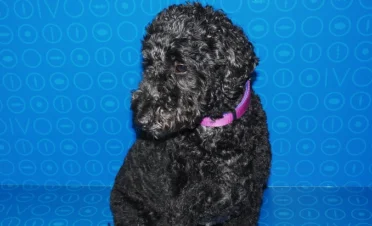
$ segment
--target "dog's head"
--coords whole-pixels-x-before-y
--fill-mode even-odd
[[[203,117],[208,116],[215,118],[221,117],[225,111],[233,110],[243,93],[244,85],[258,62],[252,46],[240,27],[235,26],[222,11],[216,11],[210,6],[204,7],[198,3],[180,5],[173,5],[159,13],[146,30],[146,34],[142,42],[143,70],[143,78],[138,90],[133,93],[132,100],[132,106],[135,124],[145,131],[157,137],[187,129],[193,129],[199,125]]]

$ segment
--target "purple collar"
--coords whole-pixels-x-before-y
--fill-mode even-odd
[[[250,80],[248,80],[245,86],[245,92],[243,98],[239,104],[235,109],[236,116],[235,114],[235,117],[233,112],[230,112],[224,113],[223,117],[219,119],[213,121],[210,117],[204,117],[201,123],[202,126],[211,127],[219,127],[227,125],[231,123],[236,119],[238,119],[243,116],[243,115],[247,110],[249,107],[251,97],[250,86]]]

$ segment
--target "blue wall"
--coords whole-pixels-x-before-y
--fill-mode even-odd
[[[70,0],[6,0],[0,2],[0,184],[10,184],[111,185],[128,149],[135,139],[130,123],[129,98],[130,90],[136,88],[140,79],[139,49],[145,26],[157,12],[171,3],[178,3],[183,1],[88,0],[84,1]],[[372,113],[371,101],[372,87],[372,0],[237,0],[231,1],[204,1],[223,9],[238,24],[242,26],[256,47],[261,63],[257,69],[258,77],[254,87],[261,96],[268,115],[273,151],[273,165],[270,185],[319,185],[360,186],[372,185],[372,131],[370,121]]]

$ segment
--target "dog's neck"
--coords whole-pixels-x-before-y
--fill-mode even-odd
[[[224,113],[222,118],[217,119],[213,120],[212,118],[208,117],[203,118],[201,125],[207,127],[221,127],[230,124],[235,120],[238,119],[243,116],[246,111],[248,110],[250,102],[251,96],[251,87],[250,80],[248,80],[245,86],[245,90],[244,95],[242,99],[238,105],[234,110],[235,111],[231,112]]]

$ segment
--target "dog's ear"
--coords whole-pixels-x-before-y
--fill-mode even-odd
[[[216,62],[218,62],[219,71],[218,78],[219,82],[222,87],[222,91],[224,96],[233,101],[241,95],[243,91],[245,83],[250,79],[254,70],[259,63],[259,60],[254,51],[254,46],[248,39],[241,28],[232,24],[228,18],[226,18],[220,22],[222,23],[216,31],[215,35],[213,38],[214,42],[214,47],[216,51]]]

